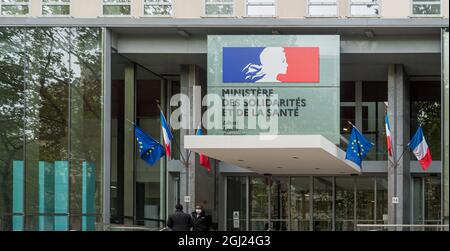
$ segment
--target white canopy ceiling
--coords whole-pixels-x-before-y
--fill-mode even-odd
[[[202,153],[212,158],[239,166],[261,174],[357,174],[361,172],[360,168],[352,162],[345,160],[345,152],[321,135],[286,135],[264,136],[255,135],[235,136],[209,135],[202,136],[185,136],[184,141],[184,147],[198,153]]]

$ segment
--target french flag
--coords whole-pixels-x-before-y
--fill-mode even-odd
[[[424,170],[428,170],[427,169],[432,162],[432,157],[430,151],[430,150],[424,136],[423,131],[421,127],[420,126],[411,140],[408,145],[413,152],[416,157],[423,168]]]
[[[257,82],[268,83],[280,82],[281,83],[316,83],[320,82],[319,61],[320,57],[319,52],[319,47],[222,47],[222,82],[227,83],[253,83]]]
[[[200,165],[204,166],[208,171],[209,173],[211,170],[211,165],[209,159],[209,157],[203,154],[200,154],[200,160],[199,158]],[[196,135],[198,136],[202,136],[202,132],[201,125],[197,130]]]
[[[165,146],[166,154],[169,158],[170,155],[170,143],[173,138],[173,136],[168,125],[164,115],[163,114],[161,110],[160,113],[160,117],[162,129],[164,142]]]
[[[387,147],[389,156],[392,157],[393,155],[392,145],[391,132],[388,117],[386,114],[385,121],[386,134],[387,140]]]

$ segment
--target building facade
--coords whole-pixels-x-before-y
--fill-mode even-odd
[[[160,230],[176,204],[181,203],[189,213],[199,203],[213,216],[214,230],[243,230],[339,231],[387,229],[366,224],[430,225],[394,228],[398,230],[448,230],[448,120],[449,113],[448,50],[449,0],[438,0],[186,0],[0,0],[0,230],[115,230],[124,226]],[[304,97],[306,101],[298,117],[287,115],[279,121],[279,138],[268,143],[260,142],[252,131],[235,132],[207,130],[202,138],[194,137],[196,127],[175,129],[171,156],[162,158],[155,166],[149,166],[137,155],[133,124],[137,124],[153,137],[163,140],[158,105],[169,120],[181,104],[173,97],[183,93],[192,100],[191,112],[198,101],[195,89],[201,87],[200,98],[213,93],[237,93],[244,90],[274,90],[283,98]],[[223,47],[271,47],[317,47],[320,51],[318,64],[320,81],[300,83],[227,83],[223,78]],[[351,130],[349,121],[374,143],[360,170],[342,160]],[[419,125],[423,128],[433,159],[431,166],[424,171],[406,146]],[[385,115],[389,117],[396,161],[390,161],[386,150]],[[213,168],[210,172],[200,165],[198,153],[209,154]]]

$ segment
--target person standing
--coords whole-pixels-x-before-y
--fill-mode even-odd
[[[167,227],[168,227],[173,231],[190,231],[193,226],[193,221],[190,215],[186,213],[183,212],[183,207],[180,203],[175,206],[176,211],[168,217],[167,223]]]
[[[198,205],[197,204],[195,211],[191,213],[191,214],[193,221],[193,231],[209,231],[211,227],[212,223],[211,217],[205,213],[202,206]]]

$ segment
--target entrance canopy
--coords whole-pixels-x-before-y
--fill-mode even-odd
[[[198,153],[204,154],[212,158],[239,166],[261,174],[357,174],[361,172],[360,168],[352,162],[345,160],[345,152],[321,135],[287,135],[265,136],[256,135],[234,136],[210,135],[202,136],[184,136],[184,147]]]

